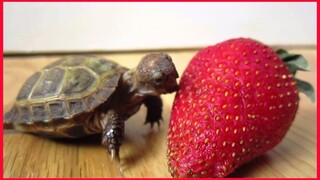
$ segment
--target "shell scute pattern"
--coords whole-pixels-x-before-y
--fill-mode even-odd
[[[35,84],[41,75],[41,72],[38,72],[32,75],[32,76],[28,78],[22,87],[19,92],[16,100],[19,101],[25,99],[27,99],[33,88]]]
[[[89,112],[93,110],[102,103],[106,102],[115,90],[119,81],[123,67],[114,62],[92,56],[69,56],[52,63],[48,65],[28,78],[19,92],[14,105],[10,111],[5,114],[5,122],[10,123],[29,124],[39,122],[50,122],[53,120],[69,120],[76,115],[85,112]]]
[[[52,101],[48,103],[49,111],[51,115],[51,118],[54,119],[63,118],[69,116],[69,114],[67,110],[67,108],[64,100],[55,100],[57,101]]]
[[[109,97],[110,97],[110,95],[115,91],[115,87],[117,86],[112,86],[114,87],[104,88],[100,88],[95,92],[95,96],[96,96],[100,98],[105,99]]]
[[[31,118],[30,110],[29,106],[24,106],[20,107],[20,109],[21,117],[20,122],[25,123],[27,123],[31,121],[31,120],[30,116]]]
[[[87,105],[84,101],[83,99],[75,99],[71,100],[67,103],[69,103],[70,115],[74,115],[79,113],[89,111],[89,109]]]
[[[34,88],[30,99],[40,99],[47,98],[51,97],[56,96],[60,93],[61,86],[63,85],[62,82],[64,78],[66,71],[65,69],[58,68],[54,68],[52,69],[43,71],[40,79],[37,84]]]
[[[101,87],[117,87],[119,75],[118,74],[114,74],[112,77],[104,79],[101,83]],[[120,73],[119,71],[118,73]]]
[[[85,100],[87,104],[88,105],[90,110],[94,109],[95,108],[102,103],[102,99],[101,101],[98,97],[94,96],[94,94],[90,95],[85,99]]]
[[[116,64],[112,62],[106,61],[102,59],[98,59],[100,60],[92,61],[87,61],[87,63],[85,65],[93,71],[99,75],[104,74],[106,72],[108,72],[117,67],[117,64]]]
[[[85,69],[81,68],[72,68],[74,69],[69,69],[69,77],[67,78],[68,80],[65,84],[62,91],[66,96],[70,96],[79,94],[85,92],[90,89],[96,84],[97,79],[89,72]]]
[[[44,120],[45,119],[49,119],[49,115],[47,110],[46,107],[45,103],[37,103],[32,105],[33,119],[35,122]]]
[[[20,113],[19,109],[15,106],[13,106],[9,112],[8,110],[7,114],[6,112],[4,118],[7,123],[10,123],[15,120],[19,120],[20,118]]]

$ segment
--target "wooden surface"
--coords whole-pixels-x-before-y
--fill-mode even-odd
[[[111,163],[110,158],[106,153],[106,151],[100,144],[100,137],[98,136],[75,140],[52,140],[28,134],[21,133],[10,130],[4,131],[4,152],[3,157],[4,177],[120,177],[117,166]],[[292,126],[285,139],[274,149],[237,170],[231,177],[316,177],[316,107],[315,103],[311,103],[304,95],[300,94],[301,100],[297,116]],[[168,129],[168,122],[172,105],[174,94],[162,96],[164,101],[164,121],[161,125],[160,129],[156,128],[152,131],[149,126],[144,126],[143,123],[145,119],[146,111],[144,107],[135,115],[126,121],[125,140],[121,148],[120,154],[125,177],[171,177],[167,170],[166,149],[166,137]],[[49,63],[62,56],[28,56],[26,57],[8,57],[4,58],[4,111],[8,110],[12,104],[22,84],[29,75]],[[291,52],[303,54],[309,61],[312,72],[304,73],[299,73],[298,77],[310,81],[315,87],[316,75],[316,49],[299,49],[291,49]],[[114,54],[98,54],[101,56],[114,60],[128,67],[134,67],[145,53],[128,53]],[[189,50],[187,51],[171,51],[167,52],[172,56],[180,75],[196,51]]]

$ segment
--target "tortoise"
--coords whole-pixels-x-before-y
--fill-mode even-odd
[[[20,90],[13,106],[4,116],[4,129],[14,129],[20,131],[32,133],[52,138],[78,138],[93,134],[102,133],[102,145],[106,147],[112,159],[120,161],[119,152],[124,136],[124,121],[137,112],[143,103],[147,108],[147,114],[145,124],[150,123],[152,127],[155,123],[159,124],[162,119],[162,101],[160,95],[175,92],[178,88],[177,80],[178,74],[170,56],[165,53],[152,53],[143,57],[136,68],[130,69],[124,67],[113,61],[99,57],[86,55],[67,56],[48,65],[43,68],[29,77]]]

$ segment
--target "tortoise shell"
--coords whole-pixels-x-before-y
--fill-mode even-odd
[[[92,111],[101,104],[107,101],[118,85],[118,82],[121,76],[123,67],[114,62],[96,57],[92,56],[68,56],[48,65],[28,78],[20,90],[13,107],[5,116],[6,123],[15,123],[31,124],[37,122],[49,122],[56,119],[70,119],[76,115],[84,112],[88,112]]]

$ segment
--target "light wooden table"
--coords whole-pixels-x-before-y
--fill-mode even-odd
[[[4,133],[4,152],[3,157],[4,177],[120,177],[116,166],[112,165],[110,158],[106,153],[105,149],[100,145],[100,137],[96,136],[77,140],[52,140],[27,134],[6,130]],[[316,105],[310,102],[302,93],[299,110],[294,123],[286,137],[276,148],[240,168],[232,177],[316,177]],[[162,96],[164,101],[164,121],[161,125],[160,131],[156,128],[152,131],[149,126],[144,126],[143,123],[145,119],[146,110],[144,107],[135,115],[126,122],[125,140],[122,146],[120,155],[122,160],[124,175],[126,177],[171,177],[167,170],[166,149],[166,137],[168,129],[168,121],[170,116],[171,106],[174,98],[174,94]],[[4,110],[7,111],[12,104],[22,84],[29,75],[49,63],[62,56],[27,56],[25,57],[8,57],[4,58]],[[297,74],[302,79],[309,80],[315,87],[316,75],[316,50],[312,48],[307,49],[295,48],[291,52],[303,54],[310,62],[311,72]],[[119,53],[99,54],[99,55],[116,61],[128,67],[134,67],[145,53],[142,52],[138,53]],[[167,51],[172,56],[180,75],[196,51],[192,50],[181,51]]]

